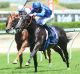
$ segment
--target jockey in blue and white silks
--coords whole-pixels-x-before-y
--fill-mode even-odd
[[[58,37],[57,32],[54,27],[51,27],[45,24],[54,18],[52,11],[50,8],[44,5],[39,2],[34,2],[32,5],[32,9],[30,13],[31,16],[34,16],[32,15],[40,17],[36,22],[37,22],[37,24],[41,25],[47,29],[48,31],[48,38],[45,42],[45,44],[43,44],[43,49],[45,50],[49,45],[50,44],[57,44],[58,42]]]
[[[32,9],[30,13],[31,14],[35,15],[36,16],[40,17],[37,21],[38,24],[43,25],[49,21],[54,18],[52,11],[50,8],[44,5],[39,2],[34,2],[32,5]]]

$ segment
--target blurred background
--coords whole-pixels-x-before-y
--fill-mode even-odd
[[[39,1],[44,4],[51,8],[54,14],[54,19],[47,25],[55,25],[63,28],[67,30],[65,31],[69,31],[69,33],[72,32],[76,32],[73,34],[72,33],[69,35],[74,38],[76,34],[76,33],[80,31],[80,27],[79,29],[80,25],[80,0],[28,0],[27,1],[26,7],[31,7],[33,2],[38,1]],[[7,33],[5,31],[7,18],[9,14],[15,12],[15,13],[18,12],[18,7],[22,5],[24,5],[24,4],[26,1],[27,0],[0,0],[0,35],[1,39],[0,37],[1,43],[2,41],[3,43],[2,38],[3,40],[8,38],[10,39],[14,38],[13,36],[15,35],[10,36],[12,35],[3,36]],[[80,40],[79,42],[79,37],[77,37],[77,40],[74,40],[73,48],[79,48],[80,46],[79,44]],[[2,45],[0,45],[0,49],[3,49],[4,46]],[[5,43],[6,46],[5,47],[6,51],[7,51],[6,47],[7,49],[9,46],[8,44],[8,47],[7,46]],[[48,3],[51,1],[52,1],[50,4]],[[10,42],[10,40],[6,40],[8,41]],[[6,44],[7,42],[5,41]],[[50,5],[51,3],[51,7]],[[13,46],[15,46],[14,44]],[[16,50],[16,47],[15,48]]]
[[[70,27],[68,28],[75,27],[80,27],[79,25],[80,23],[79,24],[80,18],[80,9],[79,11],[80,7],[80,0],[53,0],[52,7],[54,15],[54,19],[51,23],[51,24],[54,23],[56,23],[54,24],[64,28],[65,27],[65,28]],[[0,26],[0,30],[2,26],[2,30],[3,29],[6,27],[1,25],[2,24],[4,24],[7,19],[8,14],[13,12],[17,12],[18,8],[18,6],[23,5],[26,1],[26,0],[0,0],[0,23],[1,21],[0,25],[1,27]],[[39,1],[44,4],[48,6],[49,6],[49,1],[51,0],[27,0],[27,3],[26,5],[27,7],[31,7],[32,3],[36,1]],[[66,23],[64,22],[68,22],[67,23],[67,26]],[[61,22],[63,22],[65,23],[61,23]],[[66,25],[64,26],[63,24],[64,24]],[[59,22],[60,22],[59,24],[58,22]]]

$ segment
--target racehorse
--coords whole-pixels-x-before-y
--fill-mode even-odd
[[[21,56],[19,58],[20,63],[20,67],[22,67],[23,58],[22,57],[21,51],[19,51],[20,49],[24,50],[25,48],[29,46],[28,41],[28,37],[29,35],[27,30],[22,30],[24,31],[20,31],[15,34],[15,39],[17,46],[17,50],[18,48],[19,54],[17,55]],[[18,15],[12,13],[12,14],[9,15],[6,23],[6,31],[8,34],[11,30],[11,29],[15,27],[15,23],[16,24],[19,22],[16,20],[20,19],[18,17]],[[15,21],[13,24],[12,21]]]
[[[17,46],[19,58],[20,63],[20,67],[22,67],[23,58],[22,57],[22,52],[26,49],[24,48],[29,47],[28,40],[29,34],[27,30],[28,29],[24,29],[20,31],[17,31],[15,34],[15,39]],[[6,32],[8,33],[13,29],[11,28],[15,29],[16,24],[17,24],[19,19],[19,15],[18,15],[14,13],[10,14],[9,14],[6,24]],[[45,58],[46,59],[47,59],[46,52],[45,51],[43,51]],[[48,50],[47,52],[48,53]],[[28,65],[28,64],[27,63],[27,65]]]
[[[44,28],[46,27],[41,26],[36,23],[35,18],[31,17],[33,16],[27,15],[25,17],[24,15],[21,19],[20,17],[19,24],[17,24],[15,28],[20,29],[25,29],[23,28],[27,29],[27,30],[29,34],[29,40],[30,50],[31,54],[30,55],[30,59],[28,61],[30,64],[32,57],[34,60],[35,73],[36,71],[37,73],[37,63],[38,65],[37,60],[37,54],[36,56],[37,51],[41,50],[42,49],[47,37],[48,33],[48,31]],[[51,47],[52,48],[57,52],[59,53],[57,54],[61,54],[60,55],[65,63],[66,63],[68,69],[69,67],[69,60],[67,48],[67,44],[69,41],[69,40],[66,35],[65,31],[63,29],[56,26],[53,27],[56,29],[58,36],[59,40],[58,38],[58,43],[56,44],[49,44],[49,46],[47,48],[49,51]]]

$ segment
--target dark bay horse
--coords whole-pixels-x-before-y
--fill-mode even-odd
[[[31,54],[30,55],[30,59],[28,61],[30,64],[32,57],[34,60],[35,73],[36,71],[37,73],[37,54],[36,56],[37,51],[41,50],[41,48],[42,48],[47,36],[47,32],[45,28],[42,26],[38,25],[33,17],[29,15],[25,15],[27,16],[23,16],[21,19],[20,17],[19,24],[16,25],[16,28],[21,29],[25,29],[23,28],[27,29],[27,30],[29,34],[29,40],[30,50]],[[65,63],[66,63],[68,69],[69,67],[69,60],[67,48],[67,44],[69,40],[66,35],[65,31],[63,29],[56,26],[53,27],[56,29],[58,36],[59,40],[58,38],[58,42],[55,46],[55,44],[50,44],[47,49],[50,50],[50,48],[54,49],[57,53],[58,51],[58,55],[59,53],[60,55]]]
[[[22,52],[26,49],[24,48],[29,47],[28,40],[29,34],[27,30],[28,29],[24,29],[20,31],[17,31],[15,34],[15,40],[17,45],[18,53],[17,60],[19,58],[20,63],[20,67],[22,67],[23,58],[22,57]],[[8,33],[13,29],[11,28],[15,29],[16,24],[17,24],[20,17],[18,16],[20,15],[18,15],[14,13],[15,14],[10,14],[8,17],[6,24],[6,32]],[[43,51],[45,58],[46,59],[47,59],[46,52],[45,51]],[[48,53],[48,50],[47,52]]]

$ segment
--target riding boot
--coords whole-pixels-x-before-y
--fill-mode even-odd
[[[52,43],[56,44],[57,43],[56,36],[51,27],[50,27],[45,24],[46,25],[42,25],[48,30],[48,40],[51,44]]]
[[[51,34],[50,27],[45,24],[46,25],[43,25],[47,30],[50,38]]]

